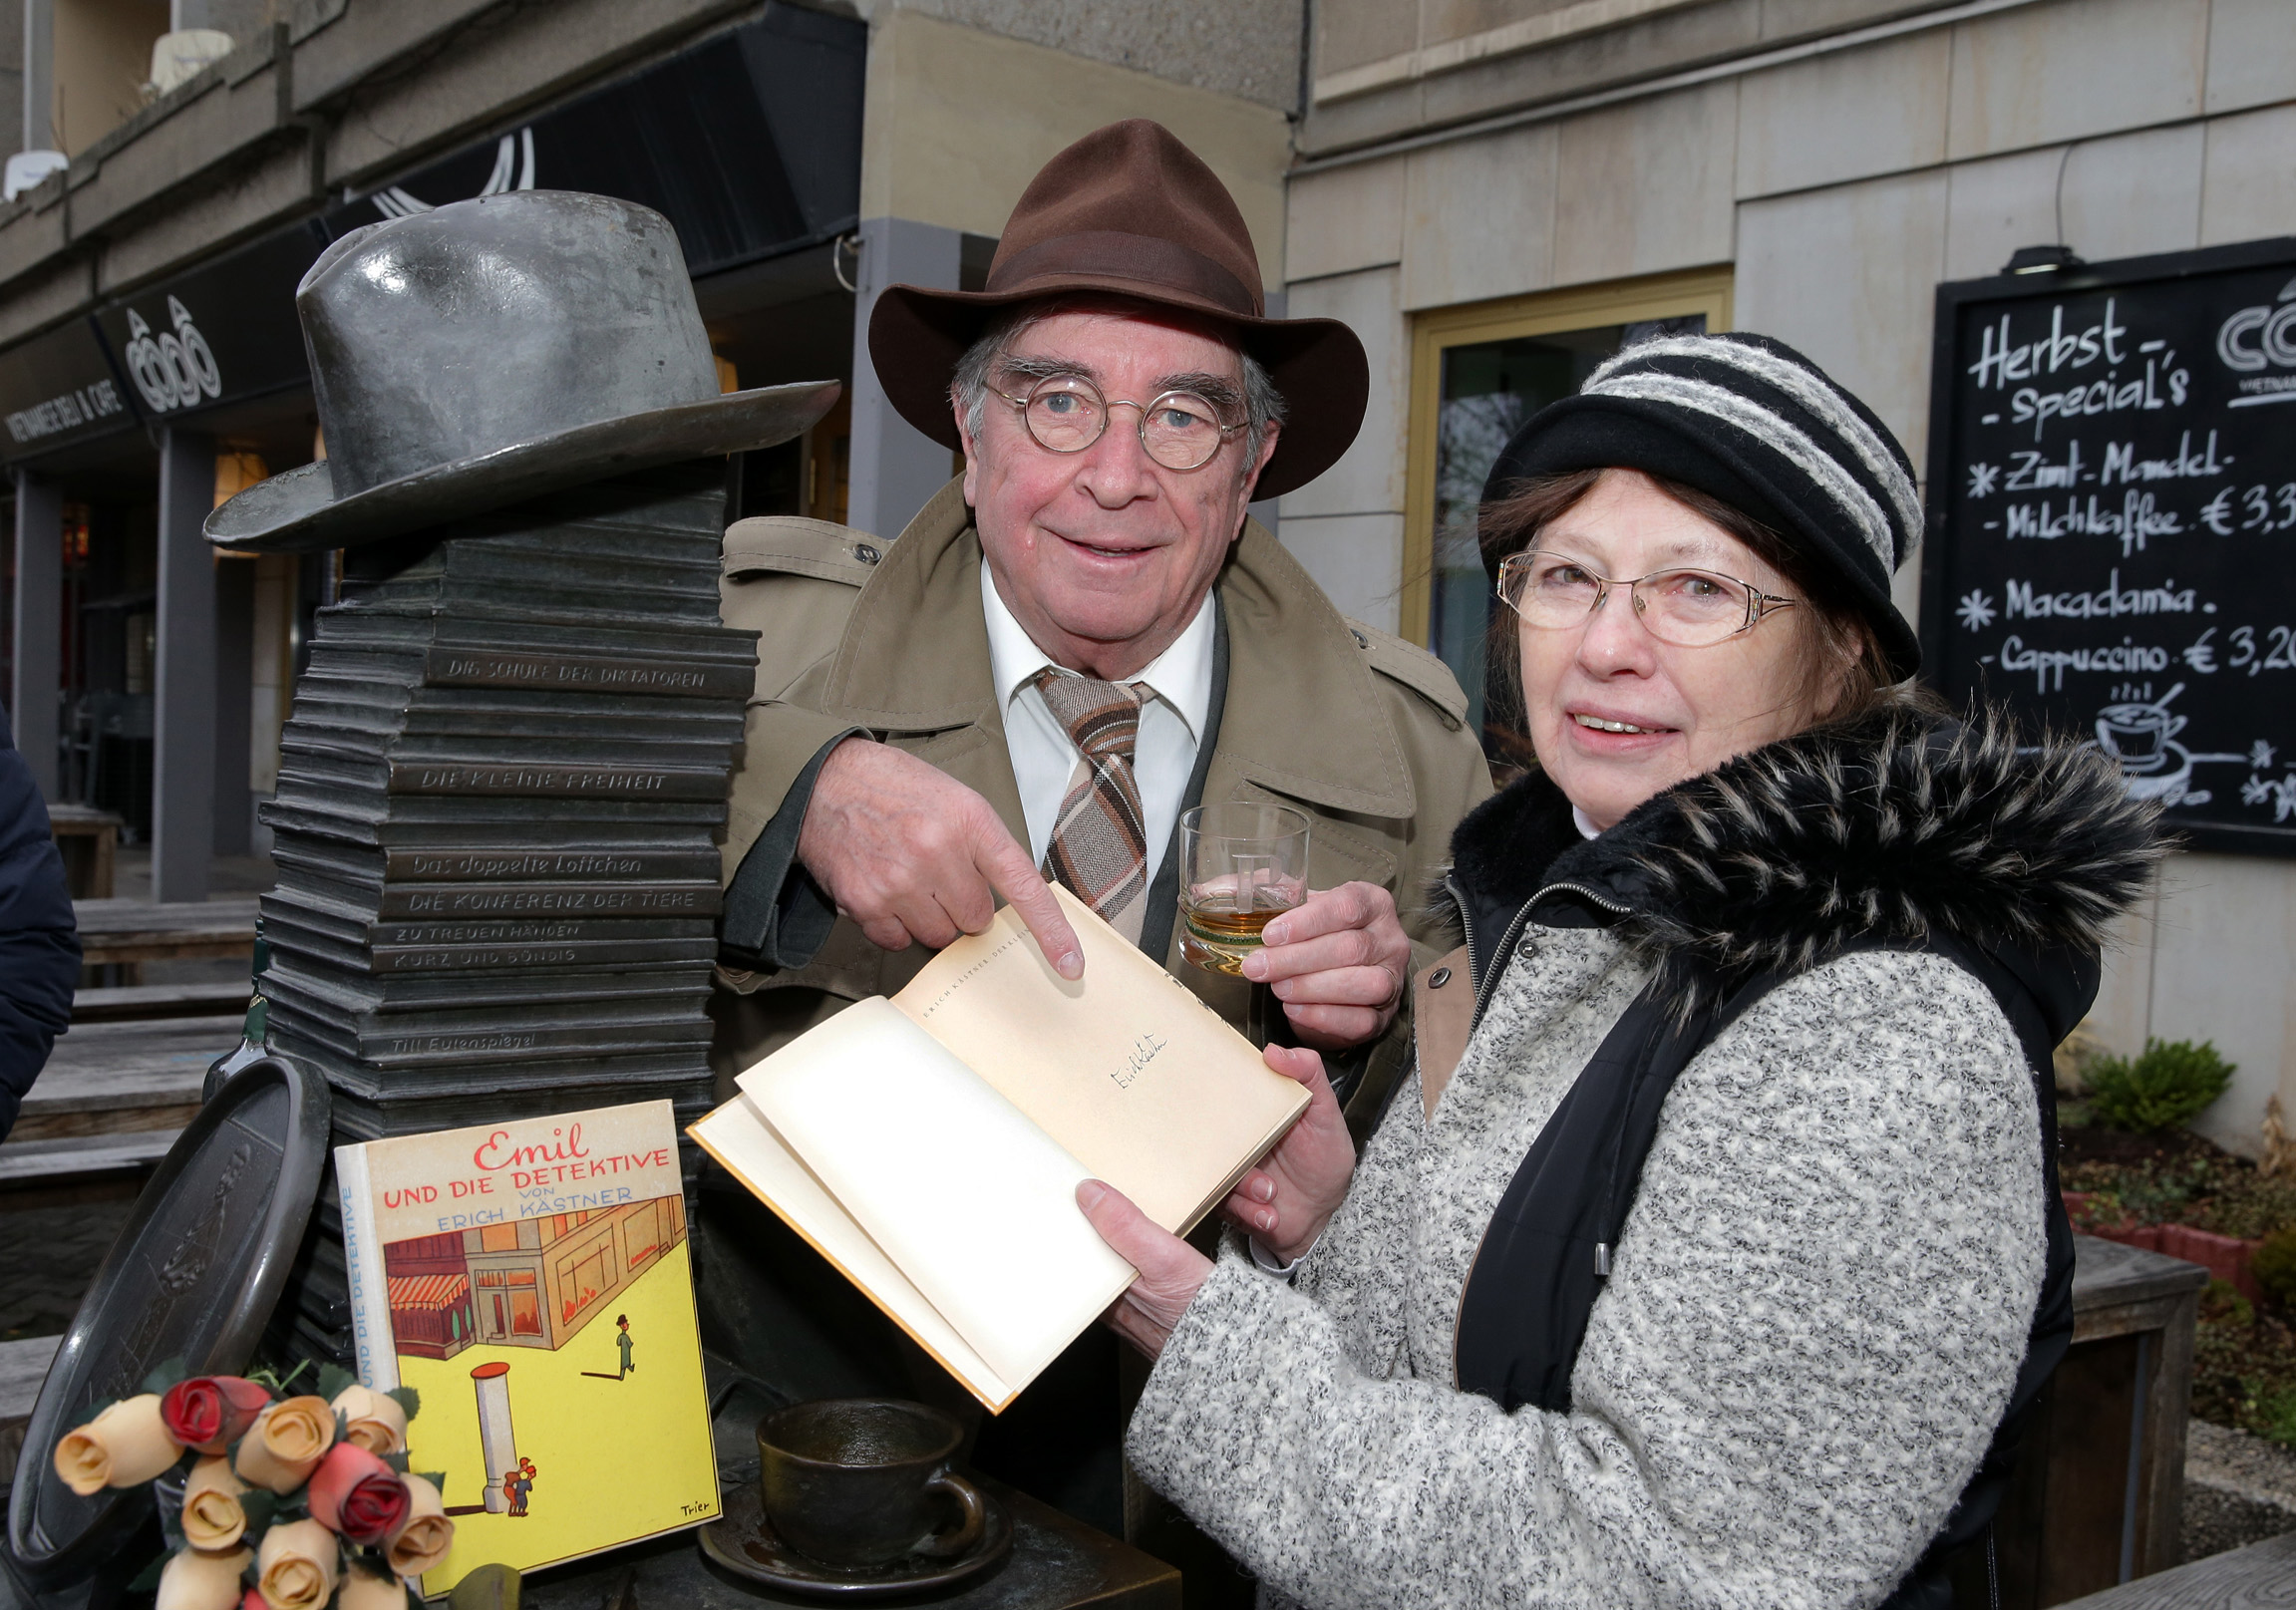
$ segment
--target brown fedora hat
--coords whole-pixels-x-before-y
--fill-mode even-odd
[[[933,440],[960,448],[948,392],[956,365],[995,313],[1016,303],[1063,294],[1106,293],[1205,317],[1232,331],[1237,346],[1267,368],[1290,413],[1255,495],[1272,497],[1307,483],[1342,457],[1360,428],[1368,396],[1368,363],[1359,338],[1339,320],[1266,318],[1258,261],[1246,224],[1227,189],[1205,163],[1159,124],[1135,118],[1096,130],[1054,157],[1030,183],[1007,222],[982,292],[965,293],[894,284],[876,302],[869,325],[870,357],[888,398],[904,419]]]

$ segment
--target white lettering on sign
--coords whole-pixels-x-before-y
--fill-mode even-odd
[[[2085,499],[2068,495],[2061,509],[2048,499],[2033,503],[2013,503],[2006,506],[2006,539],[2055,540],[2068,535],[2098,535],[2120,540],[2124,558],[2145,549],[2148,537],[2183,534],[2186,528],[2177,512],[2159,508],[2154,493],[2131,491],[2124,493],[2119,507],[2103,502],[2093,493]]]
[[[2107,484],[2143,481],[2211,478],[2222,474],[2234,461],[2230,455],[2219,458],[2217,449],[2218,431],[2208,431],[2204,450],[2194,454],[2191,431],[2181,432],[2177,454],[2171,458],[2141,460],[2136,457],[2137,446],[2134,442],[2107,443],[2102,481]]]
[[[2006,638],[1997,661],[2005,672],[2034,672],[2038,692],[2062,691],[2066,671],[2087,672],[2141,673],[2165,670],[2170,661],[2166,648],[2136,644],[2127,637],[2118,645],[2057,651],[2028,648],[2018,635]]]
[[[1969,369],[1980,390],[2008,388],[2009,383],[2086,367],[2101,358],[2113,366],[2125,361],[2123,342],[2129,328],[2116,322],[2114,299],[2108,299],[2102,321],[2075,332],[2066,331],[2063,305],[2052,308],[2050,335],[2021,343],[2012,340],[2011,314],[2003,313],[1997,327],[1989,326],[1982,333],[1980,360]]]
[[[2172,578],[2160,587],[2122,587],[2120,570],[2115,567],[2105,588],[2092,591],[2074,590],[2051,593],[2037,590],[2031,582],[2012,578],[2006,582],[2006,610],[2009,618],[2102,618],[2162,613],[2192,613],[2198,608],[2195,588],[2177,589]]]
[[[2269,305],[2247,307],[2230,315],[2220,326],[2216,342],[2217,355],[2226,367],[2240,373],[2259,373],[2270,367],[2296,369],[2296,300],[2283,290],[2284,299],[2277,307]]]
[[[97,420],[124,413],[126,408],[111,380],[94,382],[6,416],[6,425],[13,441],[20,445],[80,428]]]
[[[188,408],[220,396],[221,380],[215,359],[184,305],[172,294],[165,299],[173,330],[155,338],[143,317],[131,309],[128,316],[130,339],[124,356],[139,393],[156,413]]]

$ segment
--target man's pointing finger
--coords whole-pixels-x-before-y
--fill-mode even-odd
[[[1059,975],[1072,981],[1081,978],[1085,967],[1081,944],[1049,886],[1018,844],[1002,832],[1001,823],[998,830],[1002,843],[992,842],[977,859],[994,887],[1016,909]]]

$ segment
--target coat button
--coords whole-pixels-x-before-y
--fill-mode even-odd
[[[1429,989],[1439,989],[1448,983],[1452,975],[1452,969],[1446,966],[1436,968],[1429,976],[1427,981]]]
[[[873,565],[879,562],[881,555],[876,547],[867,543],[857,543],[853,550],[855,557],[865,564]]]

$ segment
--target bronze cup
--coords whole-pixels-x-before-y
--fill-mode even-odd
[[[947,1466],[961,1440],[961,1429],[951,1416],[923,1405],[893,1400],[847,1399],[798,1404],[766,1416],[758,1426],[763,1509],[782,1542],[829,1568],[858,1571],[881,1568],[913,1554],[951,1558],[977,1545],[987,1516],[981,1490]],[[951,1506],[958,1518],[946,1526]]]

